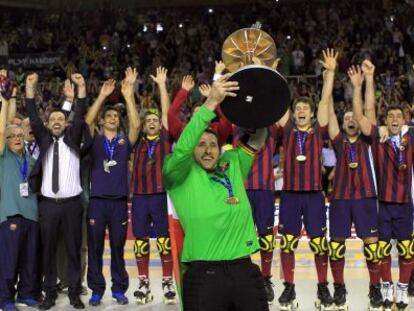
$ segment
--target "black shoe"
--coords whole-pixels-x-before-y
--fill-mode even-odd
[[[52,296],[46,296],[42,303],[40,304],[38,308],[41,310],[48,310],[54,306],[55,306],[55,303],[56,297]]]
[[[370,285],[369,291],[369,295],[370,303],[371,307],[379,308],[380,307],[383,305],[383,299],[381,291],[381,285],[379,284],[375,285]]]
[[[274,285],[271,280],[271,276],[264,278],[264,285],[266,293],[267,299],[267,300],[269,303],[273,302],[274,298],[274,291],[273,289]]]
[[[408,288],[408,295],[410,296],[414,296],[414,270],[412,270],[409,283]]]
[[[67,294],[68,292],[68,285],[65,284],[61,282],[60,282],[56,284],[57,288],[57,292],[59,293],[63,293]]]
[[[73,296],[69,297],[70,301],[70,305],[71,305],[76,309],[85,309],[85,307],[84,303],[83,303],[78,295]]]
[[[321,283],[317,285],[318,288],[317,293],[317,297],[320,302],[320,304],[326,307],[330,306],[332,305],[334,301],[331,295],[328,287],[328,283]]]
[[[293,302],[296,298],[295,285],[290,283],[285,282],[284,284],[285,288],[282,293],[278,300],[280,304],[289,304]]]
[[[347,291],[345,285],[346,284],[342,284],[334,283],[334,297],[333,297],[335,305],[337,306],[341,306],[345,304],[346,304],[346,299]]]

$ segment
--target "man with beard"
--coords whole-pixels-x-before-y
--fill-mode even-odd
[[[413,159],[414,129],[402,128],[404,121],[403,109],[399,106],[389,105],[386,111],[386,127],[390,136],[384,143],[380,142],[379,129],[363,114],[361,94],[363,75],[360,68],[351,67],[348,72],[354,87],[353,104],[353,113],[362,133],[371,138],[377,185],[379,205],[379,220],[378,224],[379,236],[383,256],[381,268],[383,306],[385,310],[391,310],[394,300],[398,309],[403,310],[408,306],[408,286],[414,258],[412,233],[413,229],[413,208],[411,192]],[[396,239],[399,256],[399,280],[397,284],[394,298],[394,287],[391,274],[391,239]]]
[[[58,239],[60,230],[63,232],[68,259],[67,272],[69,290],[68,294],[71,305],[77,309],[83,309],[84,305],[79,296],[81,289],[81,264],[80,257],[82,220],[83,208],[80,196],[82,190],[80,182],[80,146],[85,126],[84,115],[86,111],[86,84],[81,74],[74,74],[70,77],[77,87],[78,99],[75,109],[75,114],[72,124],[69,128],[65,113],[57,109],[50,112],[46,127],[39,117],[35,101],[35,91],[37,87],[38,77],[34,72],[26,78],[26,107],[34,135],[40,147],[40,154],[30,176],[30,186],[32,190],[41,194],[39,202],[39,219],[42,242],[42,254],[44,278],[44,290],[47,296],[39,307],[42,311],[54,307],[57,296],[57,278],[56,255]]]
[[[227,311],[246,310],[264,311],[269,310],[264,286],[259,267],[251,262],[250,255],[259,249],[252,213],[244,183],[254,160],[254,152],[261,149],[266,138],[266,129],[257,130],[254,134],[244,135],[238,147],[221,155],[217,133],[207,128],[215,116],[216,109],[226,96],[236,96],[239,82],[227,81],[230,75],[226,75],[215,81],[205,104],[195,113],[181,135],[173,153],[166,158],[163,173],[166,187],[176,209],[185,233],[184,243],[181,261],[189,265],[183,279],[183,309],[200,311],[219,310]]]
[[[329,210],[330,232],[329,254],[332,273],[334,280],[334,300],[337,310],[347,310],[346,291],[344,279],[345,253],[345,239],[351,236],[351,227],[354,222],[358,238],[362,238],[364,245],[364,251],[370,278],[370,288],[369,292],[370,304],[370,310],[381,310],[383,304],[381,292],[380,275],[381,248],[378,238],[378,216],[375,185],[375,179],[370,160],[370,139],[360,134],[359,125],[353,117],[353,112],[349,111],[344,114],[343,133],[339,127],[332,100],[329,115],[329,124],[328,129],[337,159],[335,175],[333,183],[333,191]],[[365,102],[365,113],[372,124],[376,125],[375,110],[374,66],[366,59],[362,64],[362,69],[365,76],[366,85]]]
[[[134,292],[138,304],[145,304],[153,300],[149,279],[149,262],[150,254],[149,227],[152,222],[157,236],[157,244],[162,266],[162,286],[164,294],[163,301],[167,304],[175,304],[175,291],[172,278],[172,260],[171,247],[168,226],[167,198],[162,178],[162,169],[165,156],[171,152],[172,141],[168,132],[167,115],[170,103],[169,97],[166,86],[167,70],[162,67],[158,67],[156,76],[150,76],[157,84],[160,91],[161,103],[161,117],[157,110],[151,109],[145,114],[143,129],[139,137],[134,151],[133,168],[131,183],[132,205],[132,220],[133,232],[136,239],[134,249],[137,263],[139,283],[138,290]]]
[[[125,99],[129,124],[128,135],[120,134],[120,123],[121,117],[119,112],[114,106],[106,106],[102,113],[102,123],[101,132],[96,133],[95,126],[95,120],[105,100],[113,91],[115,87],[115,80],[106,81],[101,89],[100,94],[89,110],[86,118],[91,134],[94,138],[90,152],[91,158],[91,186],[89,207],[87,212],[88,240],[88,285],[93,292],[88,304],[92,306],[99,306],[105,290],[105,279],[102,272],[104,245],[106,228],[108,227],[111,252],[112,297],[119,304],[124,305],[128,303],[128,299],[125,295],[129,283],[124,260],[124,248],[126,240],[128,221],[128,161],[130,152],[138,137],[140,124],[139,115],[136,108],[133,88],[137,75],[136,69],[127,68],[125,72],[125,78],[122,83],[121,91]]]
[[[332,91],[337,61],[337,54],[332,49],[328,49],[322,53],[324,58],[321,63],[327,72],[323,84],[322,95],[317,114],[317,120],[313,125],[312,122],[315,108],[311,98],[300,97],[294,100],[293,107],[294,121],[290,120],[290,110],[279,122],[283,135],[283,146],[286,155],[284,165],[284,179],[279,212],[279,231],[282,235],[281,242],[281,263],[284,279],[285,288],[279,299],[281,310],[289,310],[297,306],[294,279],[295,254],[302,227],[302,218],[307,233],[310,238],[310,246],[314,256],[318,279],[318,285],[316,306],[322,310],[332,308],[333,300],[328,288],[327,277],[328,253],[328,245],[326,237],[326,208],[322,191],[321,158],[324,137],[327,131],[329,103]]]

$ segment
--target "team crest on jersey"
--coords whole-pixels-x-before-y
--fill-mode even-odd
[[[16,231],[17,229],[17,224],[10,224],[9,228],[10,228],[11,231]]]
[[[121,139],[120,138],[118,142],[119,144],[120,145],[124,145],[125,144],[125,140],[126,139],[122,138]]]
[[[403,151],[406,149],[408,143],[406,138],[402,138],[400,144],[400,150]]]
[[[228,170],[230,163],[226,161],[224,162],[222,162],[217,168],[217,169],[219,173],[223,173]]]

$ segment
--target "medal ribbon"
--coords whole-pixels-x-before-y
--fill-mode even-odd
[[[218,183],[227,189],[229,197],[234,197],[234,194],[232,185],[230,180],[228,176],[224,174],[223,174],[225,181],[226,182],[224,182],[217,177],[215,176],[210,177],[211,180],[217,183]]]
[[[401,131],[399,135],[399,139],[398,141],[395,139],[390,138],[391,142],[391,144],[395,152],[398,157],[399,166],[401,166],[403,163],[403,155],[401,150],[400,149],[401,142],[402,138]]]
[[[25,155],[23,155],[23,161],[20,161],[19,157],[14,154],[13,154],[15,158],[18,165],[19,169],[20,176],[23,182],[27,182],[28,174],[28,163],[27,159]]]
[[[348,141],[350,148],[350,163],[356,162],[356,155],[355,146],[353,142],[352,144],[348,137],[347,136],[346,140]]]
[[[296,136],[299,149],[299,154],[302,155],[303,155],[304,147],[305,142],[308,135],[308,132],[303,132],[298,129],[297,128]]]
[[[117,134],[111,141],[105,137],[104,140],[104,146],[105,152],[110,162],[111,161],[112,161],[114,153],[115,148],[118,146],[118,143],[122,136],[121,134]]]
[[[156,146],[158,142],[158,139],[150,140],[145,139],[147,140],[145,140],[147,147],[147,153],[148,159],[153,160],[154,155]]]

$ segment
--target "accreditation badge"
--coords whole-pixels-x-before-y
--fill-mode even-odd
[[[20,183],[20,196],[23,197],[28,197],[29,195],[29,187],[28,182],[22,182],[24,183]]]

